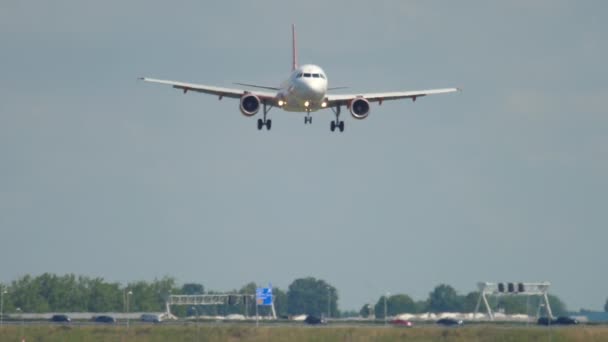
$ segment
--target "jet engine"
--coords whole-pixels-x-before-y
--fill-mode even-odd
[[[260,108],[260,101],[258,97],[254,95],[250,94],[246,94],[241,97],[240,104],[240,110],[243,115],[248,116],[252,116],[256,114],[259,110]]]
[[[364,119],[369,115],[370,109],[370,104],[366,99],[361,97],[356,99],[351,102],[350,107],[351,115],[356,119]]]

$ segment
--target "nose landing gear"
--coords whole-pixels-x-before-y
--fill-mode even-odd
[[[310,111],[308,108],[306,111],[306,115],[304,119],[305,124],[312,124],[312,117],[310,115]]]

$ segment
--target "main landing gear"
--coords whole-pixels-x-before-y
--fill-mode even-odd
[[[272,123],[271,119],[267,119],[261,120],[263,119],[258,119],[257,124],[258,130],[261,130],[264,126],[268,130],[272,129],[271,128]]]
[[[334,109],[332,106],[332,111],[335,113],[336,119],[330,123],[330,129],[333,133],[337,127],[341,133],[344,131],[345,124],[344,126],[344,121],[340,121],[339,119],[341,108],[342,107],[338,106]]]
[[[260,130],[265,126],[267,130],[271,130],[272,123],[271,119],[267,119],[267,115],[269,111],[274,107],[272,106],[267,106],[266,102],[264,100],[263,105],[263,119],[258,119],[257,123],[257,127],[259,131]]]
[[[337,127],[341,133],[342,132],[344,131],[344,121],[338,121],[340,122],[332,121],[330,123],[330,129],[333,133]]]

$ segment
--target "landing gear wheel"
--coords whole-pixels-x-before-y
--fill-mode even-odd
[[[267,130],[270,130],[271,128],[272,122],[269,118],[266,122],[266,126]]]
[[[261,130],[264,124],[265,123],[261,120],[263,119],[258,119],[257,124],[258,130]]]
[[[330,126],[331,133],[332,132],[334,132],[336,127],[336,123],[333,121],[331,121]]]
[[[312,122],[312,117],[310,116],[306,116],[305,119],[305,124],[311,124]]]
[[[340,132],[343,132],[344,130],[345,124],[344,126],[344,121],[340,121],[338,125]]]

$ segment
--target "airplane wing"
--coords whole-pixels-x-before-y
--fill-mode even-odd
[[[143,77],[139,79],[148,82],[170,85],[174,88],[179,89],[184,91],[184,93],[191,91],[214,95],[221,97],[238,98],[245,94],[250,94],[258,96],[261,100],[268,99],[275,99],[276,93],[255,91],[250,91],[239,89],[229,88],[182,82],[149,78]]]
[[[277,91],[281,89],[277,87],[275,87],[259,85],[244,83],[234,82],[234,84],[249,87],[264,89],[273,90]]]
[[[347,105],[353,100],[357,98],[363,98],[371,102],[382,102],[387,100],[410,99],[416,100],[416,98],[431,95],[449,93],[461,90],[457,88],[445,88],[443,89],[436,89],[416,91],[391,92],[379,93],[345,94],[327,95],[328,103],[328,107],[331,107],[339,105]]]

